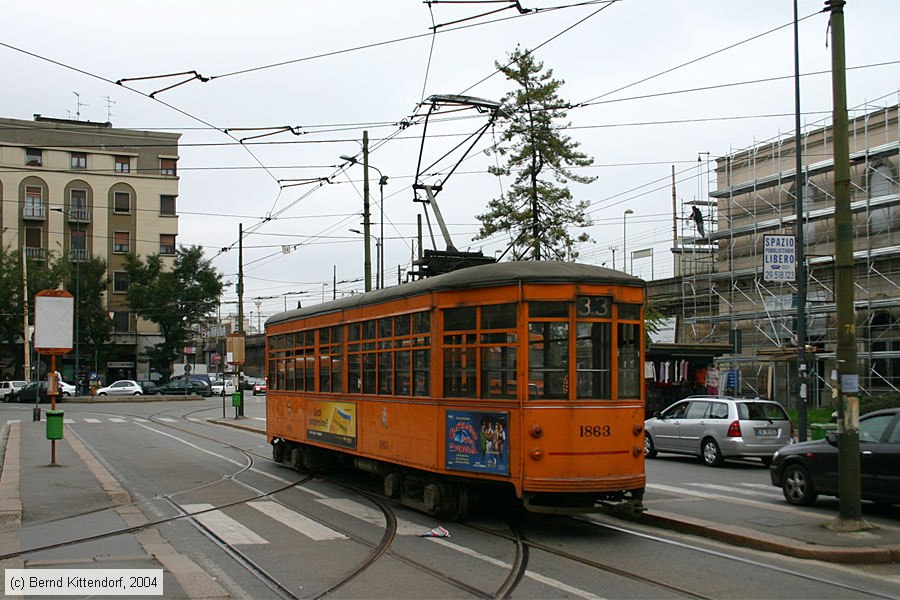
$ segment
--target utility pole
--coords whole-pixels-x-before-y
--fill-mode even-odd
[[[827,527],[840,531],[859,531],[871,528],[861,517],[861,498],[859,440],[859,391],[854,304],[854,282],[855,268],[853,256],[854,229],[850,201],[851,176],[850,172],[848,119],[846,101],[845,48],[843,8],[846,0],[826,0],[826,7],[830,8],[832,55],[834,183],[835,191],[835,291],[837,338],[836,350],[840,400],[838,414],[839,515]]]
[[[798,353],[797,357],[798,369],[798,438],[800,442],[807,441],[807,428],[808,370],[806,358],[806,312],[807,282],[803,214],[803,185],[801,143],[802,142],[800,116],[801,111],[800,96],[799,48],[798,27],[798,1],[794,0],[793,5],[794,24],[795,110],[795,190],[797,219],[795,228],[797,267],[797,339]]]
[[[23,377],[26,382],[31,382],[30,344],[29,321],[28,296],[27,279],[27,260],[25,243],[23,238],[21,260],[22,258],[22,283],[23,305],[23,369],[24,367]]]
[[[370,215],[369,176],[368,175],[369,168],[368,131],[363,131],[363,157],[364,179],[364,189],[363,193],[364,207],[363,215],[364,221],[364,274],[365,280],[364,289],[367,293],[372,290],[371,273],[371,260],[370,237],[371,232]]]
[[[243,281],[243,234],[242,223],[239,223],[239,251],[238,256],[239,260],[238,271],[238,282],[237,286],[238,296],[238,333],[243,335],[243,294],[244,290]],[[244,417],[242,373],[241,368],[239,364],[238,368],[237,389],[241,396],[241,400],[237,410],[237,417]]]

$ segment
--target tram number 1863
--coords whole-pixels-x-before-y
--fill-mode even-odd
[[[579,433],[580,437],[607,437],[611,435],[611,429],[609,425],[581,425],[579,428]]]

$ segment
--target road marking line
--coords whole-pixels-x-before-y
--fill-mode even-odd
[[[98,423],[102,422],[98,419],[94,418],[85,418],[82,420],[86,423]]]
[[[125,419],[119,418],[109,418],[110,422],[119,423],[125,423],[126,421]]]
[[[277,521],[314,540],[318,541],[322,540],[347,539],[345,535],[294,511],[281,504],[271,501],[248,502],[248,505]]]
[[[12,419],[7,421],[7,423],[11,425],[14,424],[21,423],[21,420],[19,419]]]
[[[382,512],[348,499],[334,498],[325,498],[317,501],[323,504],[348,515],[381,528],[385,527],[385,520]],[[400,519],[397,519],[397,534],[405,536],[417,536],[430,528]]]
[[[191,517],[209,529],[225,543],[232,545],[269,544],[269,542],[248,528],[219,510],[215,510]],[[200,504],[190,504],[182,505],[181,508],[191,514],[214,508],[211,504],[202,503]]]
[[[745,495],[747,495],[770,498],[777,498],[781,496],[776,490],[775,486],[771,486],[772,492],[766,492],[749,490],[737,489],[733,487],[714,484],[700,483],[688,483],[687,485],[695,486],[706,489],[712,489],[727,492],[733,492]]]
[[[266,418],[256,417],[251,418],[254,420],[265,421],[266,421]]]
[[[549,577],[544,576],[526,569],[525,576],[538,582],[543,584],[589,600],[599,600],[603,598],[592,593],[569,585]],[[511,569],[512,565],[491,557],[485,555],[466,547],[450,542],[444,538],[425,538],[431,541],[447,548],[507,570]]]
[[[177,422],[177,421],[178,420],[167,417],[161,417],[160,416],[159,421],[168,423],[172,423]]]
[[[66,424],[74,424],[75,422],[75,420],[74,419],[64,418],[63,421]]]

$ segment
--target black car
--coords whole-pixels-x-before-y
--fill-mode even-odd
[[[37,394],[39,397],[39,402],[44,403],[51,402],[47,392],[47,381],[41,381],[33,381],[28,383],[17,391],[9,394],[9,401],[14,402],[19,402],[34,403]]]
[[[191,379],[187,382],[183,379],[176,379],[164,385],[156,387],[151,393],[155,395],[188,395],[211,396],[210,386],[204,381],[196,379]]]
[[[838,447],[836,433],[829,432],[826,439],[789,445],[780,449],[774,454],[770,469],[771,483],[782,489],[785,498],[789,503],[797,505],[811,505],[819,495],[837,496],[839,492]],[[861,495],[863,499],[886,504],[900,504],[900,411],[900,407],[873,411],[859,418]]]

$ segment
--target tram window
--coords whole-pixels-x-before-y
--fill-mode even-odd
[[[330,338],[332,344],[340,344],[342,340],[342,330],[341,326],[334,326],[330,328]]]
[[[336,393],[340,393],[343,391],[342,378],[342,358],[340,355],[330,356],[331,378],[331,388],[329,391]]]
[[[392,337],[393,333],[392,329],[393,319],[391,318],[383,318],[377,320],[378,334],[378,338],[387,338]]]
[[[533,388],[529,385],[531,396],[546,399],[568,399],[568,353],[569,327],[568,323],[558,322],[538,322],[529,324],[529,384],[533,384]]]
[[[476,330],[476,321],[477,307],[459,307],[459,308],[444,309],[444,331],[453,331]]]
[[[311,348],[315,346],[315,330],[309,330],[304,332],[303,345],[307,348]]]
[[[397,352],[394,355],[395,365],[395,382],[394,387],[396,395],[408,396],[411,395],[411,365],[410,350]]]
[[[421,312],[413,314],[413,332],[417,334],[430,333],[430,312]]]
[[[476,398],[476,356],[474,347],[464,347],[462,348],[445,348],[444,353],[444,395],[448,397],[461,398]]]
[[[481,307],[481,329],[516,329],[516,303],[509,303],[507,304],[485,306]]]
[[[611,376],[612,324],[607,322],[582,322],[576,323],[576,369],[577,383],[576,392],[577,398],[604,399],[611,399]]]
[[[284,390],[288,389],[286,386],[286,377],[287,361],[277,361],[277,389]]]
[[[282,389],[287,390],[297,390],[295,379],[295,360],[301,360],[299,359],[291,359],[285,362],[285,381],[284,385]]]
[[[348,341],[359,341],[361,338],[361,323],[351,323],[347,325],[348,331]]]
[[[362,323],[363,335],[363,340],[370,340],[375,339],[376,335],[376,320],[370,320]]]
[[[331,381],[332,383],[332,357],[326,354],[321,354],[319,360],[319,365],[320,369],[319,374],[319,390],[322,392],[332,392]]]
[[[363,355],[362,393],[367,394],[376,394],[376,353],[367,353]]]
[[[393,395],[393,352],[383,352],[378,354],[378,394],[383,395]]]
[[[362,379],[361,361],[362,359],[361,355],[357,354],[353,354],[348,357],[348,393],[355,394],[361,393]]]
[[[568,303],[564,302],[544,302],[537,301],[528,303],[529,313],[529,318],[568,318]]]
[[[406,336],[410,336],[410,315],[402,315],[400,316],[394,317],[394,335],[397,337]]]
[[[640,326],[636,324],[619,323],[617,331],[618,335],[617,347],[618,397],[622,399],[631,399],[640,398],[639,360],[640,354]]]
[[[618,318],[620,320],[640,320],[641,306],[640,304],[617,304]]]
[[[481,398],[512,399],[516,398],[516,348],[504,346],[482,347],[481,368]]]
[[[315,363],[314,348],[307,348],[307,355],[304,360],[304,382],[305,390],[309,392],[315,391]]]
[[[417,350],[413,352],[413,378],[414,382],[413,395],[418,396],[426,396],[430,395],[430,350]]]

